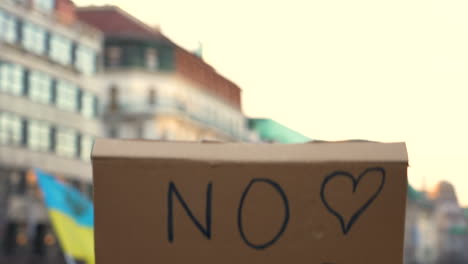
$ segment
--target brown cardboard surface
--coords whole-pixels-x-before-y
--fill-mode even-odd
[[[407,180],[406,176],[407,162],[406,150],[403,143],[388,144],[365,142],[351,142],[287,145],[212,144],[192,143],[169,143],[142,141],[98,140],[93,151],[96,257],[97,264],[150,263],[312,263],[322,264],[369,263],[394,264],[402,263],[404,219]]]

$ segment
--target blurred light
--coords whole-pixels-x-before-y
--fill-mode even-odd
[[[44,242],[47,246],[51,246],[55,244],[56,242],[56,241],[55,237],[51,234],[47,234],[44,238]]]
[[[37,183],[37,179],[36,175],[33,170],[29,170],[27,173],[26,178],[27,184],[33,186],[31,185],[36,185]]]
[[[16,239],[16,243],[21,246],[23,246],[27,244],[28,240],[28,239],[25,233],[21,233],[17,235]]]

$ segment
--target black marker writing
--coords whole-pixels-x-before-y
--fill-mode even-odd
[[[385,184],[386,174],[384,169],[380,167],[375,167],[373,168],[368,168],[361,173],[356,179],[351,173],[344,171],[336,171],[326,176],[322,184],[320,193],[321,199],[323,203],[329,212],[338,218],[343,234],[346,235],[350,230],[353,225],[356,221],[364,212],[374,200],[375,200],[382,190]],[[380,184],[376,190],[366,202],[351,216],[350,220],[346,224],[342,215],[330,206],[325,196],[325,190],[328,183],[334,179],[341,177],[348,179],[352,182],[353,186],[353,193],[356,192],[357,187],[361,180],[367,175],[372,172],[376,172],[381,175],[381,179]]]
[[[211,220],[212,190],[212,182],[208,183],[206,194],[205,223],[205,227],[197,220],[190,209],[177,189],[176,185],[172,181],[169,184],[167,200],[168,198],[168,213],[167,217],[168,233],[168,241],[173,243],[174,239],[174,222],[173,211],[173,195],[175,195],[183,207],[187,214],[195,225],[203,234],[206,238],[211,239]]]
[[[269,179],[252,179],[242,194],[238,210],[238,226],[240,234],[244,242],[249,246],[255,249],[260,250],[264,249],[272,245],[278,240],[285,230],[287,226],[289,219],[289,206],[287,197],[283,190],[279,184]],[[262,183],[260,182],[266,183],[272,186],[280,195],[284,203],[285,216],[281,227],[277,234],[269,241],[262,244],[254,244],[248,240],[245,234],[243,229],[242,218],[242,211],[245,200],[252,186],[257,183]]]

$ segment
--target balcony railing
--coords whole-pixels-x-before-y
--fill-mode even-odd
[[[246,126],[246,122],[244,118],[240,124],[231,123],[228,119],[218,116],[216,117],[212,114],[205,112],[193,110],[189,105],[175,99],[169,98],[158,98],[152,105],[147,102],[130,102],[120,103],[113,108],[116,110],[110,112],[107,110],[108,113],[127,115],[144,115],[167,114],[176,114],[185,117],[206,127],[210,127],[235,139],[243,141],[250,141],[250,133]],[[111,109],[108,105],[107,109]]]

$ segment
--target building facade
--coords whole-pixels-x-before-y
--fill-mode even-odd
[[[171,41],[157,29],[148,26],[117,7],[111,6],[79,8],[78,14],[80,19],[101,30],[105,35],[103,60],[106,70],[99,74],[99,86],[104,94],[104,118],[108,136],[123,138],[138,138],[172,140],[250,141],[255,139],[255,135],[248,130],[247,121],[242,111],[241,102],[241,89],[235,84],[218,73],[200,57],[187,51]]]
[[[466,220],[464,209],[460,205],[454,187],[451,183],[443,181],[438,184],[432,195],[435,205],[435,219],[437,223],[439,258],[439,264],[449,264],[467,263],[468,261],[467,251],[468,245],[466,241],[468,226]]]
[[[56,244],[48,226],[47,215],[39,198],[40,194],[35,183],[35,178],[27,172],[32,168],[39,168],[58,175],[87,194],[91,193],[91,177],[90,154],[93,138],[102,135],[103,129],[98,116],[98,111],[100,102],[99,93],[93,79],[98,69],[97,65],[100,55],[102,36],[100,32],[76,20],[75,6],[68,0],[1,0],[0,5],[0,189],[0,235],[2,235],[2,251],[0,255],[18,255],[27,256],[31,253],[44,254],[45,246]]]
[[[461,264],[468,263],[468,253],[466,249],[468,248],[468,218],[465,210],[459,205],[454,186],[448,182],[442,181],[436,187],[433,191],[429,193],[417,191],[409,185],[408,193],[405,228],[405,263],[410,264],[429,264],[433,263],[440,264]]]
[[[404,263],[409,264],[435,264],[438,258],[438,240],[437,223],[435,220],[435,210],[433,201],[428,198],[425,192],[416,191],[410,184],[408,190],[405,225],[405,259]]]

